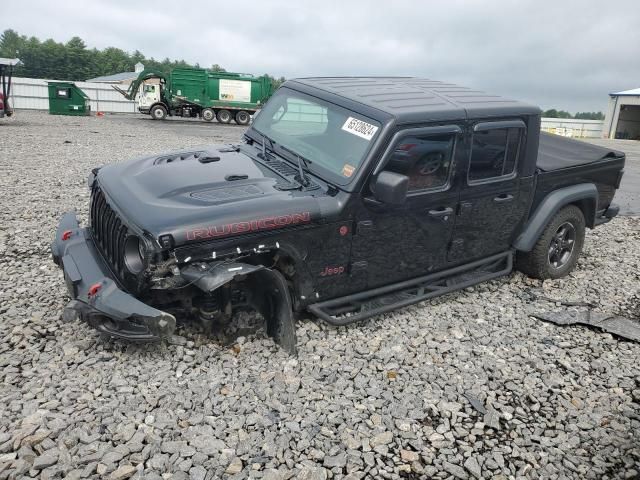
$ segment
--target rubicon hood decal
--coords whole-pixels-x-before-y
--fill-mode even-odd
[[[187,241],[203,240],[215,238],[220,238],[237,234],[275,229],[293,225],[303,224],[311,222],[311,212],[300,212],[291,214],[272,216],[241,222],[223,224],[204,227],[187,230],[185,235]]]

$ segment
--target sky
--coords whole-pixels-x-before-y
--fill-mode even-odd
[[[86,0],[81,2],[61,0],[3,0],[0,31],[11,28],[24,35],[65,42],[73,36],[80,36],[90,48],[117,47],[127,51],[140,50],[146,57],[180,59],[203,66],[218,64],[230,71],[294,77],[345,75],[388,75],[417,76],[460,84],[536,104],[544,109],[555,108],[573,112],[606,110],[609,93],[640,87],[640,4],[637,0],[581,1],[567,0],[472,1],[450,0],[377,1],[343,0],[180,1]]]

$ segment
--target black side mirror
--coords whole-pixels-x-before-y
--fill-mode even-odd
[[[401,174],[389,171],[382,171],[377,177],[373,186],[374,197],[379,201],[386,204],[397,205],[403,204],[406,199],[408,188],[408,177]]]

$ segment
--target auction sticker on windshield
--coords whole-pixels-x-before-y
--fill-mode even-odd
[[[370,141],[373,137],[377,131],[378,127],[358,119],[351,117],[349,117],[346,121],[341,129],[350,133]]]
[[[352,176],[355,170],[355,167],[349,164],[345,164],[342,169],[342,174],[343,176],[348,178]]]

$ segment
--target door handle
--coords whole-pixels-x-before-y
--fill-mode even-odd
[[[436,217],[436,218],[448,216],[453,214],[453,210],[450,206],[445,208],[441,208],[436,210],[429,210],[428,214],[432,217]]]
[[[513,195],[509,194],[501,194],[501,195],[494,197],[494,202],[499,203],[508,202],[513,200]]]

